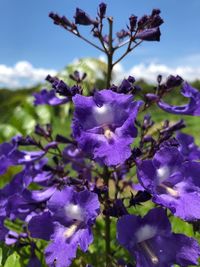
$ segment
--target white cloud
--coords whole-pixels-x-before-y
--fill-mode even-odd
[[[200,67],[195,67],[197,66],[190,67],[185,65],[181,65],[176,67],[171,67],[164,64],[155,63],[145,64],[141,63],[132,67],[129,71],[125,71],[120,63],[115,71],[114,82],[117,82],[125,77],[127,77],[130,75],[134,76],[137,79],[143,79],[149,82],[154,83],[156,82],[157,75],[161,74],[161,75],[165,78],[171,74],[173,75],[177,75],[181,76],[184,80],[186,80],[190,82],[199,79],[200,81]]]
[[[14,88],[22,86],[30,86],[37,83],[44,81],[45,77],[49,74],[51,75],[55,75],[56,71],[51,69],[37,68],[33,67],[32,64],[27,61],[19,61],[12,67],[1,64],[0,65],[0,86],[6,86],[4,87]]]
[[[194,55],[185,58],[182,62],[178,62],[176,67],[169,66],[164,64],[161,64],[156,61],[152,61],[151,63],[141,63],[134,66],[130,70],[125,70],[121,63],[117,64],[114,68],[114,83],[116,84],[124,78],[126,78],[130,75],[134,76],[137,79],[143,79],[148,82],[155,83],[158,74],[162,74],[165,79],[169,74],[175,75],[179,75],[185,80],[190,82],[200,78],[200,69],[199,64],[192,64],[194,61]],[[0,64],[0,87],[16,88],[21,86],[25,86],[25,87],[33,85],[37,83],[43,82],[45,78],[48,74],[52,75],[56,75],[56,71],[52,69],[36,68],[30,63],[27,61],[19,61],[12,67]],[[100,56],[99,59],[105,62],[105,57]],[[199,59],[198,55],[196,55],[196,59]]]

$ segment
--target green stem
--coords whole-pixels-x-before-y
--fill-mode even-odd
[[[111,83],[112,74],[113,66],[113,55],[114,51],[113,46],[113,19],[112,17],[108,17],[109,29],[109,40],[107,52],[107,79],[106,88],[109,88]],[[110,265],[110,258],[111,252],[110,243],[111,239],[110,234],[110,217],[111,216],[107,215],[105,217],[105,253],[106,263],[106,267],[109,267]],[[105,185],[106,185],[108,189],[105,196],[105,208],[106,210],[109,206],[109,182],[110,174],[108,169],[109,168],[105,166],[104,169],[104,175]]]
[[[105,217],[105,253],[106,263],[106,267],[108,267],[110,262],[110,252],[111,254],[110,243],[111,238],[110,235],[110,217],[111,216],[107,215]],[[104,175],[105,185],[106,185],[108,189],[105,195],[105,209],[108,209],[109,205],[109,177],[110,175],[107,167],[105,167],[104,170]]]
[[[113,64],[113,55],[114,51],[113,46],[112,40],[113,42],[113,18],[111,17],[108,18],[109,26],[109,41],[107,55],[107,80],[106,87],[109,88],[110,86],[112,76]]]

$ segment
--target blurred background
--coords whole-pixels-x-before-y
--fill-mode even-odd
[[[44,106],[34,108],[32,93],[48,86],[45,82],[46,74],[57,75],[70,84],[68,76],[76,69],[87,72],[86,87],[91,88],[98,87],[103,88],[105,84],[105,74],[106,68],[105,57],[99,51],[54,25],[48,15],[51,10],[72,20],[77,6],[83,9],[92,17],[96,17],[97,7],[100,2],[96,0],[86,0],[82,1],[76,0],[51,0],[33,1],[22,0],[18,1],[12,0],[0,0],[0,32],[1,36],[0,55],[0,141],[9,140],[14,134],[31,134],[37,121],[43,124],[53,122],[58,128],[61,122],[65,125],[69,110],[69,106],[55,108]],[[153,8],[158,8],[162,11],[161,15],[165,22],[161,27],[161,42],[145,42],[117,65],[114,71],[113,82],[117,83],[124,78],[130,75],[134,76],[142,87],[147,90],[155,84],[157,75],[161,74],[165,77],[171,74],[180,76],[191,83],[196,87],[200,89],[200,18],[199,14],[200,6],[200,1],[174,0],[163,1],[157,0],[127,0],[123,1],[107,0],[107,15],[114,16],[114,32],[119,31],[128,24],[130,15],[136,15],[140,17],[145,14],[150,14]],[[197,118],[186,118],[187,124],[197,133]],[[93,38],[90,34],[90,27],[81,26],[81,31],[89,38]],[[161,110],[156,116],[158,123],[164,119],[163,114]],[[178,92],[173,100],[176,103],[181,101]],[[173,115],[173,120],[177,117]]]

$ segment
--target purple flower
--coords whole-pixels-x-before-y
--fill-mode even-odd
[[[28,164],[40,159],[41,158],[45,155],[45,152],[43,151],[22,151],[18,150],[17,146],[18,145],[13,142],[11,143],[4,143],[0,144],[0,174],[4,174],[10,166],[19,165]]]
[[[159,27],[153,27],[155,28],[151,28],[145,29],[143,30],[138,32],[136,35],[136,39],[140,39],[146,41],[160,41],[161,32],[160,31]]]
[[[75,105],[75,110],[72,128],[74,137],[77,141],[80,148],[91,156],[96,160],[102,162],[108,166],[123,163],[131,154],[130,144],[137,135],[137,130],[134,125],[134,121],[137,115],[139,107],[143,103],[140,101],[133,101],[131,95],[119,94],[109,90],[103,90],[99,92],[96,92],[94,96],[89,97],[78,95],[72,98]]]
[[[29,221],[34,215],[41,213],[45,210],[46,206],[46,201],[52,196],[56,189],[56,188],[57,187],[53,186],[52,187],[46,188],[42,190],[33,190],[31,191],[27,189],[25,189],[19,194],[20,193],[15,194],[10,197],[9,198],[6,209],[7,209],[7,213],[11,219],[14,219],[19,218],[23,220]]]
[[[200,208],[199,204],[200,198],[200,184],[197,183],[198,178],[193,173],[193,169],[188,167],[186,168],[182,154],[174,147],[163,147],[157,152],[152,160],[145,160],[139,163],[138,162],[137,172],[138,178],[140,182],[147,191],[153,195],[152,201],[158,204],[160,204],[170,209],[172,213],[181,218],[185,220],[190,221],[197,219],[200,219]],[[187,172],[192,174],[192,179],[186,174]]]
[[[74,17],[75,19],[75,24],[86,25],[84,26],[92,25],[96,26],[98,25],[98,21],[91,19],[88,14],[87,14],[82,10],[78,8],[76,9],[76,13]]]
[[[196,145],[194,141],[194,137],[193,137],[190,135],[183,133],[179,132],[178,134],[177,132],[176,139],[177,139],[180,146],[179,145],[179,150],[182,154],[186,160],[199,160],[200,158],[200,148]]]
[[[165,111],[170,113],[184,115],[188,115],[199,116],[200,114],[200,92],[196,89],[191,86],[186,82],[185,82],[182,87],[181,94],[185,97],[189,98],[189,103],[181,106],[173,106],[168,104],[161,100],[157,103],[159,107]]]
[[[91,228],[99,212],[100,205],[96,194],[85,190],[77,193],[72,187],[66,187],[61,191],[56,191],[48,202],[48,206],[49,212],[46,212],[41,215],[33,217],[29,223],[29,230],[33,238],[34,237],[52,241],[45,250],[46,261],[48,265],[53,267],[56,262],[56,267],[64,267],[69,266],[73,258],[75,258],[78,245],[85,252],[88,248],[89,244],[93,241],[93,236],[91,230]]]
[[[99,10],[98,14],[101,19],[105,18],[106,11],[107,5],[103,2],[99,4]]]
[[[42,105],[47,104],[53,106],[64,104],[68,102],[70,100],[66,97],[62,98],[58,98],[56,95],[55,90],[53,90],[53,89],[49,91],[49,90],[44,89],[40,91],[42,92],[32,94],[35,96],[34,104],[37,105]]]
[[[121,217],[118,221],[117,226],[117,236],[118,242],[128,250],[136,259],[136,267],[170,267],[174,264],[177,264],[183,267],[190,265],[198,265],[198,258],[200,255],[200,248],[197,241],[182,234],[175,234],[171,232],[171,228],[170,223],[165,211],[161,208],[155,208],[150,211],[147,215],[142,218],[140,216],[130,215],[125,215]]]
[[[129,18],[129,22],[130,26],[129,27],[131,32],[133,32],[135,29],[137,22],[137,17],[133,15],[132,14]]]

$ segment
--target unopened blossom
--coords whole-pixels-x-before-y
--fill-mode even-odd
[[[78,245],[83,252],[87,251],[89,245],[93,240],[91,228],[99,212],[100,205],[96,194],[86,190],[77,193],[72,187],[66,187],[60,191],[58,189],[52,196],[48,202],[48,211],[47,211],[40,215],[33,217],[29,223],[29,230],[32,237],[39,238],[46,240],[51,240],[51,242],[47,247],[45,251],[45,255],[48,266],[53,267],[56,263],[56,267],[66,267],[70,265],[72,260],[75,258]]]
[[[160,108],[167,112],[175,114],[184,115],[188,115],[199,116],[200,114],[200,92],[196,89],[194,88],[186,82],[184,82],[181,91],[181,93],[184,97],[189,98],[189,103],[181,106],[174,106],[167,103],[162,100],[158,101],[157,103]]]
[[[75,110],[72,128],[74,137],[83,151],[91,156],[95,160],[103,163],[109,166],[112,165],[116,165],[124,162],[131,154],[130,146],[133,140],[137,135],[137,130],[134,124],[139,108],[142,103],[141,101],[133,101],[132,96],[123,94],[116,93],[110,90],[103,90],[99,92],[96,92],[94,96],[85,97],[87,96],[76,95],[73,99]]]
[[[192,168],[186,167],[183,155],[179,152],[177,148],[173,147],[167,147],[167,146],[160,149],[154,156],[152,160],[146,160],[139,162],[137,168],[137,172],[138,178],[143,187],[152,195],[152,201],[156,203],[164,206],[170,209],[173,214],[185,220],[190,221],[197,219],[200,219],[200,208],[199,204],[200,198],[200,183],[196,182],[199,180],[199,176],[195,175]],[[189,176],[188,174],[192,174]]]
[[[91,25],[98,26],[98,21],[90,18],[90,17],[86,12],[79,8],[76,8],[76,12],[74,16],[75,20],[75,24],[78,24],[86,26]]]
[[[176,234],[171,232],[171,228],[169,220],[164,209],[160,208],[155,208],[150,211],[147,215],[142,218],[140,216],[130,215],[125,215],[120,218],[117,223],[117,237],[119,244],[126,248],[129,252],[136,260],[136,267],[170,267],[174,264],[177,264],[183,267],[190,265],[197,265],[200,254],[200,248],[197,241],[182,234]]]
[[[160,41],[161,32],[160,31],[159,27],[153,27],[155,28],[150,28],[142,30],[137,33],[135,38],[138,39],[140,39],[146,41]]]

